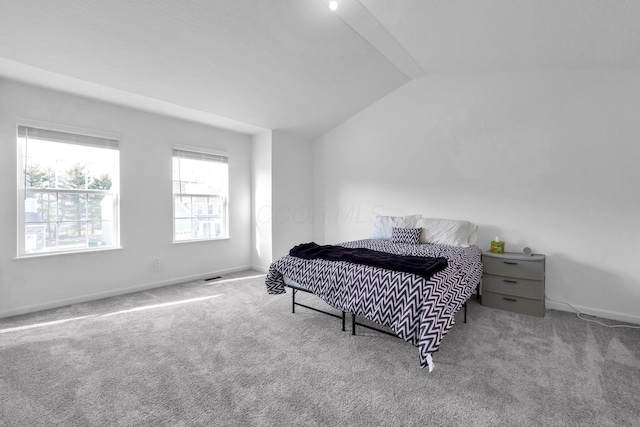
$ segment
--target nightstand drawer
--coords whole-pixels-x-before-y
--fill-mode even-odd
[[[533,280],[502,276],[497,276],[489,274],[484,274],[482,280],[482,289],[485,291],[489,291],[504,294],[535,299],[544,299],[544,282],[541,280]]]
[[[544,317],[544,300],[537,300],[526,298],[507,295],[487,291],[482,293],[482,304],[486,306],[518,313],[541,317]]]
[[[483,256],[484,273],[505,276],[529,279],[540,280],[544,279],[544,262],[538,261],[509,258],[502,258],[487,256]]]

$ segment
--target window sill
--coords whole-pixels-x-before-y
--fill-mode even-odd
[[[66,255],[79,254],[84,254],[97,253],[101,252],[122,250],[121,246],[118,247],[100,248],[86,250],[64,251],[55,252],[37,253],[20,255],[14,258],[14,260],[23,260],[37,258]]]
[[[195,239],[185,240],[173,241],[172,244],[195,243],[202,242],[222,241],[226,240],[230,240],[230,237],[221,237],[219,238]]]

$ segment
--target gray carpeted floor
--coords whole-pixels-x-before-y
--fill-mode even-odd
[[[249,270],[214,282],[194,282],[27,315],[0,320],[0,426],[263,426],[316,425],[321,426],[418,425],[469,426],[640,425],[640,330],[606,328],[580,320],[573,314],[551,310],[541,319],[484,308],[473,298],[469,304],[469,323],[463,325],[461,316],[434,357],[435,371],[420,370],[417,349],[396,338],[361,328],[356,336],[340,331],[340,320],[301,308],[292,315],[290,295],[267,296],[263,276]],[[321,307],[327,307],[314,296],[302,294],[299,300]]]

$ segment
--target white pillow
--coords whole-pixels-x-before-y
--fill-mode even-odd
[[[416,223],[421,217],[421,215],[409,215],[407,216],[394,217],[392,216],[376,216],[374,222],[374,226],[369,238],[372,239],[391,239],[393,228],[416,228]]]
[[[474,244],[477,239],[477,225],[468,221],[428,218],[420,218],[416,224],[416,228],[422,228],[420,239],[420,243],[429,243],[453,246],[469,246]]]

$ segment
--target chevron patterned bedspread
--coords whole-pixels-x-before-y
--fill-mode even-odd
[[[280,294],[285,292],[284,276],[310,291],[338,310],[355,313],[379,324],[390,327],[399,337],[419,348],[421,366],[426,367],[431,358],[431,354],[437,351],[442,339],[455,322],[455,315],[479,284],[482,273],[481,250],[477,246],[461,247],[427,244],[416,245],[392,243],[388,240],[368,239],[343,243],[339,245],[352,248],[366,248],[395,254],[431,257],[445,257],[448,261],[448,267],[427,280],[411,273],[399,272],[341,261],[330,261],[319,259],[305,260],[287,255],[273,262],[270,267],[265,282],[269,294]]]

